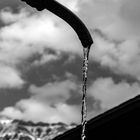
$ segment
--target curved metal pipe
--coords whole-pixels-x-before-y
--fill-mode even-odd
[[[73,13],[67,8],[62,5],[55,0],[22,0],[20,1],[25,1],[26,3],[40,11],[46,9],[50,11],[64,20],[74,29],[78,36],[84,48],[90,47],[93,43],[93,42],[92,38],[88,30],[82,21]]]

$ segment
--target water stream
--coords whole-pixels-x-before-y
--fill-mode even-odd
[[[83,52],[84,56],[83,61],[83,70],[82,68],[83,76],[83,85],[82,90],[83,94],[82,101],[82,108],[81,113],[82,117],[81,122],[82,126],[82,130],[81,139],[84,140],[85,140],[86,137],[85,132],[86,125],[87,121],[87,105],[86,101],[87,95],[87,86],[88,72],[88,59],[89,55],[90,47],[86,47],[88,48],[83,48]]]

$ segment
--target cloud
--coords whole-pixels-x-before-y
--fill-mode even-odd
[[[44,54],[42,55],[40,60],[35,60],[32,65],[35,66],[43,65],[52,61],[55,61],[60,59],[61,57],[59,55],[55,54]]]
[[[60,0],[61,3],[67,6],[79,16],[85,23],[91,31],[95,44],[92,48],[90,55],[91,55],[92,61],[98,61],[102,66],[106,66],[110,68],[114,72],[122,74],[128,74],[138,79],[139,79],[139,61],[139,39],[140,35],[139,20],[139,1],[137,0],[132,1],[128,0],[106,0],[106,3],[102,0],[83,0],[79,1],[69,0],[68,1]],[[65,53],[69,54],[80,55],[82,54],[81,44],[77,36],[71,28],[63,21],[59,18],[51,14],[47,11],[37,12],[31,12],[24,7],[19,13],[14,13],[10,10],[1,10],[1,20],[5,23],[9,23],[6,27],[1,28],[0,32],[1,54],[0,60],[7,63],[21,64],[23,60],[26,60],[33,55],[37,53],[42,54],[41,60],[36,60],[34,65],[42,65],[48,62],[55,61],[60,59],[61,53]],[[48,53],[45,53],[44,49],[51,49],[57,53],[53,55]]]
[[[120,43],[115,42],[107,40],[103,38],[99,35],[98,35],[94,37],[96,38],[96,40],[94,48],[92,49],[91,54],[93,54],[92,59],[98,62],[103,66],[105,67],[109,67],[112,71],[118,74],[130,75],[139,80],[140,80],[140,58],[139,53],[140,51],[139,40],[126,40]]]
[[[26,11],[24,10],[26,9],[20,9],[22,10],[18,13],[14,13],[11,11],[13,10],[7,7],[3,9],[2,9],[0,13],[0,19],[3,23],[7,24],[11,24],[15,22],[17,22],[23,19],[24,18],[28,17],[29,15],[30,14]]]
[[[85,22],[92,34],[95,43],[90,52],[90,60],[99,62],[104,67],[109,67],[113,72],[121,74],[128,74],[140,80],[140,59],[139,55],[140,49],[139,43],[140,39],[139,14],[139,7],[140,3],[139,0],[86,0],[71,0],[67,1],[61,0],[60,2],[67,5]],[[8,70],[0,71],[0,76],[8,75],[10,72],[5,71],[12,71],[12,75],[16,77],[15,79],[23,81],[21,78],[21,73],[16,69],[16,65],[23,64],[21,63],[35,54],[41,54],[41,60],[36,60],[33,64],[42,65],[48,62],[60,59],[61,54],[64,53],[75,55],[81,55],[81,44],[73,30],[63,21],[59,18],[51,14],[47,11],[37,12],[32,13],[23,9],[18,13],[14,14],[9,10],[1,12],[1,20],[7,25],[0,28],[0,60],[4,66],[6,65]],[[30,99],[22,100],[17,103],[14,107],[5,108],[2,113],[10,116],[14,118],[31,119],[35,121],[61,121],[68,122],[77,121],[79,116],[79,107],[66,104],[66,100],[70,98],[71,90],[77,90],[77,86],[74,85],[75,83],[71,81],[48,83],[42,87],[38,87],[34,85],[30,86],[30,91],[32,94]],[[110,78],[100,78],[92,84],[92,85],[89,89],[90,96],[100,101],[102,109],[108,109],[113,107],[139,94],[139,83],[128,84],[127,82],[116,83]],[[48,49],[54,50],[55,54],[50,54],[47,50]],[[12,79],[6,80],[5,85],[1,84],[3,87]],[[12,88],[16,86],[8,86]],[[73,115],[70,115],[72,111]]]
[[[77,90],[77,84],[72,81],[67,80],[65,81],[59,82],[49,83],[41,87],[37,87],[34,85],[31,86],[29,90],[32,93],[30,98],[28,99],[18,101],[14,107],[7,107],[0,113],[3,115],[5,115],[14,118],[27,120],[31,120],[36,122],[40,121],[52,123],[59,122],[70,123],[75,122],[79,123],[80,121],[80,110],[78,105],[68,105],[66,102],[66,100],[70,98],[70,93],[71,95],[72,90]]]
[[[80,115],[76,106],[68,106],[68,105],[64,103],[60,103],[58,104],[54,107],[52,107],[41,102],[31,99],[27,100],[21,100],[21,101],[17,103],[15,107],[8,107],[4,109],[1,113],[3,115],[5,115],[15,119],[16,118],[18,119],[31,120],[35,122],[40,122],[38,121],[53,123],[59,122],[70,123],[75,122],[79,122],[79,119]]]
[[[120,104],[140,94],[140,87],[138,83],[135,83],[131,84],[131,85],[126,82],[115,83],[112,79],[113,78],[99,78],[90,86],[88,91],[91,96],[100,101],[101,105],[101,107],[103,110],[107,110],[119,105]]]
[[[81,5],[79,12],[80,15],[91,30],[92,35],[95,43],[93,47],[91,47],[91,53],[90,51],[91,60],[99,62],[103,67],[109,67],[113,72],[126,75],[130,75],[139,80],[140,78],[139,68],[140,66],[140,59],[139,55],[140,47],[139,43],[140,41],[140,25],[139,27],[140,20],[139,15],[140,11],[139,7],[140,5],[140,1],[138,0],[130,1],[132,0],[105,0],[107,1],[99,0],[90,0],[86,1],[82,0]]]
[[[33,63],[34,67],[36,65],[42,65],[49,62],[59,60],[61,57],[61,52],[79,54],[79,47],[75,46],[80,46],[80,42],[77,42],[78,38],[72,29],[64,22],[57,17],[45,11],[37,13],[33,13],[28,10],[25,8],[21,9],[18,13],[13,13],[11,9],[7,7],[7,9],[2,10],[0,14],[0,18],[6,26],[1,27],[0,32],[0,60],[2,64],[7,65],[11,70],[13,66],[15,68],[14,69],[17,73],[17,77],[23,81],[21,77],[22,73],[17,69],[16,68],[17,65],[22,65],[23,61],[29,61],[27,60],[33,56],[33,55],[37,54],[41,55],[40,60],[35,60]],[[68,1],[69,5],[70,3],[70,8],[77,10],[76,9],[76,3],[72,1]],[[52,54],[45,50],[52,50],[56,53]],[[3,73],[0,73],[1,75],[6,73],[7,72]],[[15,86],[10,86],[13,87]]]
[[[20,74],[16,69],[6,66],[0,64],[0,88],[21,88],[25,82],[21,79]]]
[[[107,36],[111,39],[120,40],[124,40],[132,37],[136,37],[140,30],[139,31],[140,27],[135,25],[139,23],[139,7],[140,3],[139,0],[133,0],[135,1],[127,0],[105,0],[107,1],[99,0],[88,0],[87,2],[85,1],[84,0],[82,4],[81,2],[81,7],[79,12],[81,16],[85,21],[88,25],[89,27],[93,28],[97,28],[101,30]]]
[[[73,91],[76,91],[77,89],[78,88],[76,83],[69,80],[65,80],[67,81],[57,82],[57,81],[52,83],[48,83],[45,85],[41,87],[36,87],[35,85],[31,85],[29,89],[29,90],[32,94],[32,96],[33,98],[41,100],[46,102],[47,103],[55,104],[60,102],[64,102],[68,99],[69,99],[71,95],[69,94]]]
[[[27,48],[31,46],[37,47],[38,45],[38,49],[44,48],[48,48],[57,51],[79,53],[79,47],[80,42],[78,38],[72,29],[67,24],[57,17],[51,14],[46,11],[30,14],[30,11],[21,10],[19,14],[20,15],[11,13],[11,11],[6,12],[2,12],[3,17],[5,17],[4,21],[9,18],[9,14],[12,19],[10,20],[15,20],[15,22],[10,24],[9,26],[6,26],[1,29],[0,33],[1,33],[0,37],[3,41],[4,42],[5,41],[10,44],[11,42],[15,42],[21,46],[21,45]],[[23,15],[25,16],[20,16]]]
[[[65,81],[49,83],[41,87],[37,87],[33,85],[28,89],[31,93],[31,97],[28,99],[20,100],[20,101],[16,103],[16,105],[12,107],[8,107],[4,108],[1,114],[4,115],[11,117],[15,119],[31,120],[36,122],[40,121],[47,122],[52,122],[50,123],[57,122],[71,123],[73,122],[80,123],[81,113],[80,114],[81,109],[80,105],[71,105],[66,103],[67,100],[71,98],[73,90],[75,95],[75,93],[79,94],[79,86],[73,81],[67,80]],[[98,78],[88,89],[88,98],[93,98],[96,102],[90,103],[93,107],[93,109],[96,104],[100,107],[96,110],[92,110],[88,111],[88,119],[90,119],[109,109],[110,109],[140,94],[140,87],[138,83],[128,84],[127,82],[123,81],[119,83],[115,83],[112,78]]]

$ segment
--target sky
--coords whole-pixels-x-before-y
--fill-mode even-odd
[[[51,123],[62,122],[69,124],[72,123],[80,123],[81,119],[82,80],[82,61],[83,57],[82,46],[76,34],[70,26],[61,19],[46,10],[40,11],[40,12],[33,8],[32,8],[19,0],[1,0],[0,3],[0,114],[16,119],[29,120],[36,122],[42,121]],[[140,11],[140,0],[56,0],[68,8],[78,16],[85,24],[93,37],[94,43],[91,47],[89,59],[88,84],[87,96],[88,108],[88,120],[140,94]]]

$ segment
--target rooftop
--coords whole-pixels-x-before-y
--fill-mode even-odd
[[[132,139],[137,139],[140,137],[139,133],[140,127],[140,96],[138,96],[134,98],[106,112],[88,121],[86,128],[86,140],[91,140],[91,138],[100,140],[102,138],[110,140],[126,139],[126,137],[128,137]],[[81,125],[79,125],[79,126],[55,138],[54,140],[81,140]]]

